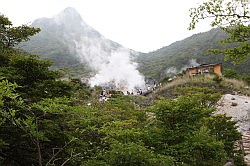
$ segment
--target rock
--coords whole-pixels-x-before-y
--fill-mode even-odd
[[[245,132],[250,130],[250,122],[249,124],[250,116],[250,97],[249,97],[245,95],[240,95],[224,94],[218,103],[217,108],[218,110],[214,113],[217,114],[226,114],[226,116],[228,116],[232,117],[232,119],[237,121],[239,122],[235,125],[237,126],[239,131],[243,134],[248,134]],[[230,100],[233,98],[235,98],[235,100]],[[232,104],[235,103],[237,104]],[[246,102],[247,100],[247,104]]]
[[[232,159],[229,159],[225,165],[223,166],[234,166],[234,163]]]
[[[237,106],[238,104],[234,102],[232,102],[231,106]]]

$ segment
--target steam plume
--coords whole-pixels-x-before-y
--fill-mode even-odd
[[[110,41],[104,38],[91,38],[83,37],[81,42],[76,42],[78,56],[81,60],[87,62],[92,69],[96,71],[96,75],[95,75],[89,79],[89,84],[92,86],[98,85],[101,86],[106,86],[113,87],[116,89],[123,91],[130,91],[134,89],[139,88],[144,89],[145,87],[144,76],[141,75],[137,69],[137,64],[131,61],[130,50],[124,48],[119,45],[111,45]]]

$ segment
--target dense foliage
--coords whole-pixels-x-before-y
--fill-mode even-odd
[[[224,0],[209,0],[204,2],[196,8],[191,8],[190,11],[191,22],[189,28],[190,29],[194,29],[197,23],[201,20],[211,18],[211,27],[218,27],[223,30],[227,33],[229,37],[222,42],[225,44],[231,44],[233,43],[236,47],[217,50],[213,51],[216,53],[224,53],[225,59],[231,61],[235,63],[243,62],[248,60],[250,55],[250,41],[249,43],[250,35],[250,27],[249,23],[250,17],[250,5],[249,1],[243,0],[232,0],[228,1]]]
[[[1,74],[0,85],[0,165],[26,166],[31,165],[47,166],[58,165],[67,165],[71,166],[82,165],[137,165],[164,165],[168,166],[177,165],[222,165],[229,158],[235,159],[237,165],[243,165],[240,153],[234,149],[233,143],[240,138],[240,133],[236,129],[235,122],[223,115],[214,116],[215,104],[220,97],[219,93],[213,93],[213,89],[205,88],[195,88],[183,89],[182,94],[178,94],[176,99],[167,99],[160,97],[149,106],[147,96],[127,96],[116,94],[103,104],[98,101],[98,95],[101,89],[97,87],[91,88],[77,80],[65,81],[60,80],[58,71],[49,70],[51,63],[40,59],[36,56],[13,49],[12,46],[1,47],[0,57],[2,58],[0,69]],[[28,36],[33,35],[31,32]]]
[[[184,163],[188,165],[220,165],[225,162],[227,158],[234,158],[237,153],[233,147],[234,141],[238,140],[240,136],[235,127],[236,122],[232,122],[229,118],[221,115],[217,116],[210,116],[216,108],[212,107],[219,98],[218,94],[204,94],[202,91],[191,95],[188,93],[179,97],[178,100],[171,99],[167,100],[163,99],[158,101],[150,107],[145,110],[138,109],[130,100],[128,96],[118,96],[109,100],[104,103],[92,103],[92,106],[74,105],[70,99],[66,98],[43,99],[42,101],[26,104],[14,90],[17,85],[4,80],[1,81],[1,117],[2,121],[0,129],[1,143],[1,156],[3,165],[63,165],[63,162],[72,165],[171,165]]]
[[[250,75],[242,75],[238,73],[234,70],[230,69],[224,69],[223,72],[223,76],[228,78],[239,79],[243,80],[250,85]]]

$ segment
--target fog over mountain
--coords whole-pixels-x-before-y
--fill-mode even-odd
[[[126,48],[117,43],[107,39],[83,20],[78,12],[73,8],[69,7],[60,13],[51,18],[41,18],[34,21],[31,26],[37,27],[41,28],[41,32],[37,35],[31,38],[32,39],[28,42],[20,46],[29,52],[41,55],[41,58],[52,60],[55,64],[53,65],[57,68],[81,66],[87,70],[92,71],[92,75],[90,83],[92,86],[97,85],[103,85],[113,83],[118,89],[128,90],[137,87],[144,87],[144,77],[138,72],[136,63],[132,62],[133,56],[137,54],[136,52]]]
[[[226,48],[218,42],[224,39],[228,36],[221,29],[213,29],[209,31],[193,35],[183,40],[174,42],[170,45],[148,53],[139,53],[129,49],[111,40],[107,39],[85,22],[74,8],[66,8],[65,10],[51,18],[42,18],[35,20],[31,26],[40,27],[42,32],[32,37],[30,41],[24,43],[20,46],[29,52],[37,54],[43,59],[48,59],[54,62],[53,68],[68,68],[71,76],[87,78],[90,85],[112,85],[122,90],[130,90],[136,87],[144,88],[144,75],[147,83],[151,79],[159,80],[166,76],[173,76],[183,71],[188,67],[201,64],[218,63],[222,63],[223,68],[229,68],[235,70],[241,74],[249,74],[250,59],[246,62],[237,65],[224,61],[223,55],[214,55],[206,51],[209,49],[221,49]]]

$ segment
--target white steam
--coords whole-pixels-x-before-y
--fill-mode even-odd
[[[111,48],[110,43],[107,43],[105,39],[102,36],[101,39],[98,37],[94,37],[90,38],[90,37],[85,36],[81,38],[80,42],[75,41],[76,46],[77,50],[77,55],[78,57],[82,63],[87,62],[87,63],[94,71],[98,71],[102,69],[108,62],[108,59],[106,59],[110,56],[111,52]]]
[[[130,55],[128,51],[126,50],[118,50],[120,51],[112,52],[110,57],[108,58],[108,62],[94,77],[90,78],[90,82],[91,86],[97,85],[114,84],[115,87],[123,91],[131,90],[137,88],[144,88],[145,85],[144,78],[139,72],[136,68],[136,63],[132,63],[130,60]]]
[[[139,88],[144,89],[145,85],[144,76],[141,75],[137,69],[137,64],[131,61],[130,50],[124,48],[117,44],[112,43],[108,40],[101,36],[89,38],[85,36],[86,37],[82,37],[81,42],[75,42],[77,47],[77,53],[82,62],[87,62],[88,64],[96,73],[94,76],[89,79],[89,84],[92,86],[98,85],[99,86],[112,87],[119,90],[124,91],[130,91]]]
[[[164,70],[164,74],[167,76],[173,76],[177,74],[182,72],[184,69],[184,72],[187,68],[200,65],[197,61],[196,59],[190,59],[188,63],[180,68],[179,70],[175,67],[174,66],[167,68]]]
[[[183,70],[185,70],[190,67],[199,66],[200,65],[197,61],[196,59],[193,59],[189,60],[189,63],[181,68],[181,72]]]
[[[178,72],[177,68],[172,66],[173,67],[170,67],[164,70],[164,74],[168,76],[172,76],[177,74]]]

